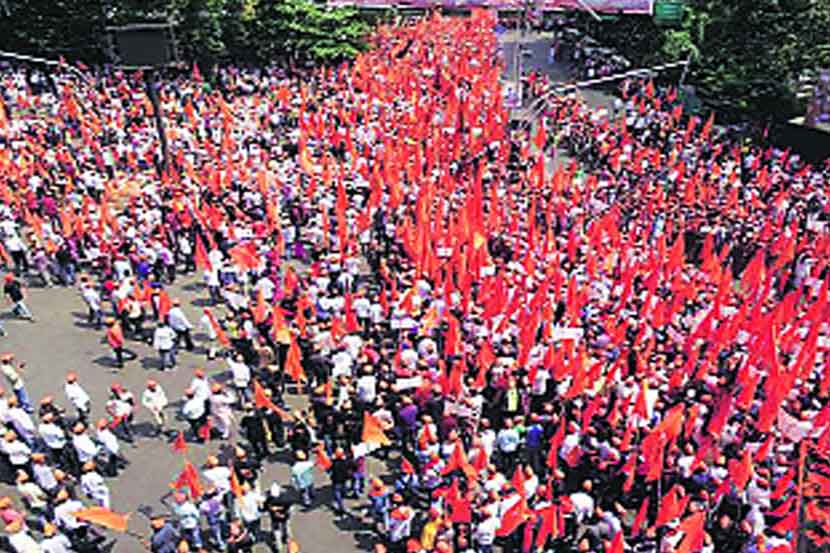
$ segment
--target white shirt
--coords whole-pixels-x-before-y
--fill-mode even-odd
[[[223,493],[230,491],[230,483],[231,473],[229,468],[224,466],[217,466],[203,471],[203,475],[208,484],[215,486],[217,490]]]
[[[97,436],[98,440],[109,453],[118,454],[120,447],[119,443],[114,433],[108,428],[98,429]]]
[[[202,378],[194,377],[191,382],[189,387],[194,391],[194,397],[200,399],[205,400],[209,397],[210,393],[210,387],[206,379]]]
[[[2,447],[8,456],[11,464],[14,466],[21,466],[29,462],[31,452],[30,448],[26,444],[19,440],[16,440],[11,442],[4,442]]]
[[[64,447],[66,443],[66,436],[64,431],[57,425],[53,423],[41,423],[38,428],[38,433],[50,449],[60,449]]]
[[[56,523],[62,528],[74,530],[82,526],[82,523],[75,518],[72,513],[82,510],[84,507],[80,501],[76,500],[68,500],[54,508],[54,512]]]
[[[81,434],[77,434],[72,438],[72,442],[78,454],[79,460],[81,464],[94,460],[99,450],[97,446],[85,432]]]
[[[31,537],[27,531],[22,530],[7,536],[10,544],[16,553],[42,553],[42,550],[36,541]]]
[[[246,363],[242,362],[238,362],[232,359],[228,359],[227,363],[231,371],[233,382],[236,387],[243,388],[247,387],[250,381],[251,377],[250,369]]]
[[[202,417],[205,412],[205,403],[204,399],[200,398],[194,396],[194,397],[187,400],[182,407],[182,413],[187,420],[196,420]]]
[[[79,410],[87,410],[90,401],[90,397],[80,385],[78,382],[65,383],[65,394],[72,404]]]
[[[57,534],[49,538],[45,538],[40,544],[41,549],[43,553],[72,553],[71,543],[65,535],[61,534]]]
[[[175,331],[181,332],[183,331],[192,329],[193,327],[181,308],[177,306],[173,306],[168,313],[168,319],[170,327]]]
[[[172,328],[168,326],[160,326],[155,330],[153,340],[153,346],[156,350],[165,351],[172,350],[174,346],[176,338],[176,335]]]
[[[167,406],[168,402],[165,392],[160,385],[156,385],[155,389],[145,388],[142,394],[141,402],[144,407],[153,412],[158,412],[162,410]]]

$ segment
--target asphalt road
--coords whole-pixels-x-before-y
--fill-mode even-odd
[[[85,305],[76,290],[64,288],[30,288],[28,303],[38,321],[31,323],[0,314],[9,336],[0,339],[0,351],[12,352],[27,364],[25,383],[33,402],[50,393],[59,405],[73,411],[63,392],[63,378],[68,371],[76,371],[80,382],[92,398],[92,421],[104,415],[104,406],[111,384],[118,381],[139,398],[148,377],[156,379],[165,390],[171,403],[167,413],[172,417],[178,409],[177,401],[191,381],[193,369],[203,367],[211,378],[223,377],[226,367],[222,361],[207,362],[196,333],[196,353],[180,352],[178,370],[173,373],[159,373],[155,351],[142,343],[128,342],[128,347],[140,355],[138,359],[127,364],[122,373],[113,373],[104,333],[87,327]],[[135,448],[125,444],[123,451],[131,463],[117,478],[108,480],[112,497],[112,510],[131,514],[129,531],[149,535],[148,513],[166,512],[165,498],[170,492],[170,484],[182,468],[183,457],[172,452],[169,442],[161,438],[145,437],[137,438]],[[308,511],[297,508],[292,521],[293,535],[304,553],[367,551],[372,545],[371,530],[357,519],[336,521],[327,505],[330,498],[328,477],[318,472],[315,480],[319,491],[313,508]],[[197,324],[205,296],[197,279],[189,278],[170,290],[171,297],[179,297],[192,323]],[[265,491],[275,479],[284,486],[288,486],[288,457],[277,454],[266,464],[260,484]],[[199,467],[208,455],[217,453],[223,444],[217,443],[205,445],[190,444],[189,459]],[[113,552],[129,553],[143,550],[141,544],[131,536],[110,534],[117,540]],[[142,436],[149,428],[151,414],[139,406],[135,419],[136,436]],[[383,466],[373,461],[369,466],[370,474],[381,474]],[[16,497],[16,491],[0,484],[0,493]],[[184,430],[188,425],[183,421],[175,421],[170,425]],[[298,406],[301,398],[288,396],[289,403]],[[269,551],[262,543],[255,548],[256,552]],[[355,511],[361,503],[347,502]]]

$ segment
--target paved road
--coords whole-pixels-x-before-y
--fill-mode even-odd
[[[0,351],[9,351],[27,362],[26,385],[34,402],[46,394],[53,394],[60,405],[70,407],[63,393],[63,377],[69,370],[76,371],[82,384],[93,399],[92,421],[103,415],[103,406],[111,384],[117,380],[139,397],[147,379],[151,377],[159,381],[166,391],[171,402],[177,400],[190,382],[193,368],[204,367],[210,376],[220,376],[225,369],[221,361],[207,362],[205,354],[183,352],[179,360],[179,369],[174,373],[160,373],[156,368],[156,354],[144,344],[128,343],[129,347],[139,354],[139,359],[128,364],[122,374],[113,374],[109,359],[109,352],[103,333],[86,327],[85,306],[75,291],[65,288],[31,288],[28,303],[38,319],[36,323],[7,319],[3,321],[9,336],[0,339]],[[182,468],[182,456],[173,453],[166,441],[144,437],[137,440],[136,448],[126,446],[124,452],[132,463],[118,478],[108,481],[111,489],[113,510],[134,513],[130,521],[130,530],[143,534],[149,533],[148,519],[141,513],[166,511],[162,498],[170,492],[169,484]],[[326,475],[317,474],[316,482],[322,487],[317,506],[307,512],[297,509],[292,526],[294,536],[305,553],[366,551],[372,543],[365,527],[361,533],[362,525],[353,521],[336,522],[326,505],[330,494]],[[170,290],[171,297],[179,297],[192,321],[196,323],[205,294],[196,280],[190,279]],[[267,464],[261,483],[266,490],[274,479],[286,485],[288,481],[287,457],[277,455]],[[205,446],[191,444],[189,457],[198,467],[209,454],[219,451],[219,443]],[[128,536],[120,536],[113,550],[117,553],[133,553],[141,550],[140,543]],[[149,427],[150,414],[140,407],[136,416],[138,435]],[[16,496],[13,489],[0,484],[0,493]],[[377,463],[370,463],[370,472],[381,473],[382,467]],[[186,423],[176,420],[175,427],[185,429]],[[289,397],[289,402],[298,406],[299,398]],[[256,552],[269,551],[264,545],[258,545]],[[176,405],[169,408],[171,416],[175,411]]]

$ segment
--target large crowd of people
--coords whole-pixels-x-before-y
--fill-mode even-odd
[[[374,532],[377,552],[790,553],[799,543],[821,548],[829,540],[830,364],[827,270],[830,166],[811,167],[786,151],[727,141],[709,118],[686,117],[673,89],[627,80],[615,110],[593,109],[575,95],[552,98],[543,120],[529,129],[511,127],[504,108],[494,15],[478,10],[468,19],[431,16],[410,25],[378,27],[368,51],[337,68],[221,68],[204,80],[197,70],[158,84],[170,152],[162,152],[141,76],[101,70],[79,80],[69,72],[6,68],[0,117],[0,226],[5,295],[15,315],[39,324],[27,301],[31,286],[77,289],[91,332],[99,332],[111,349],[113,372],[133,371],[139,341],[153,347],[158,375],[136,394],[115,383],[107,398],[91,398],[77,373],[61,375],[64,389],[34,400],[27,394],[25,364],[11,352],[0,359],[6,386],[0,393],[0,466],[17,493],[0,498],[6,548],[14,553],[99,551],[106,541],[101,526],[124,531],[126,523],[109,503],[137,418],[149,420],[159,437],[172,437],[174,451],[236,443],[170,477],[176,489],[169,512],[155,512],[146,542],[118,542],[116,551],[251,551],[258,543],[277,551],[298,551],[291,537],[291,511],[329,505],[333,517],[360,519]],[[228,378],[217,379],[177,359],[182,349],[225,360]],[[263,487],[259,475],[277,450],[291,454],[290,479]],[[177,369],[194,373],[187,390],[164,390],[163,374]],[[176,286],[200,281],[200,317],[188,316],[190,296]],[[104,401],[107,418],[90,420],[93,400]],[[321,499],[315,491],[324,480],[332,487]]]

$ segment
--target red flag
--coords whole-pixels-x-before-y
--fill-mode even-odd
[[[752,461],[752,455],[749,449],[745,449],[742,461],[730,460],[728,468],[729,474],[738,491],[743,491],[751,477],[753,464]]]
[[[198,431],[198,436],[206,442],[210,440],[211,435],[212,423],[212,418],[208,417],[205,423]]]
[[[172,446],[173,452],[177,453],[181,453],[186,455],[188,451],[188,447],[185,441],[184,435],[182,431],[179,431],[175,440]]]
[[[279,407],[270,400],[265,392],[265,390],[257,380],[253,380],[254,396],[254,403],[257,408],[265,407],[276,413],[284,420],[292,420],[293,418],[289,413]]]
[[[158,297],[158,310],[159,320],[164,321],[172,306],[170,298],[165,290],[160,290]]]
[[[316,452],[316,463],[322,470],[327,471],[330,469],[333,463],[326,452],[324,447],[322,444],[317,447]]]
[[[212,266],[207,252],[199,234],[197,233],[195,238],[194,259],[194,263],[199,270],[212,271]]]
[[[243,495],[243,491],[237,477],[236,470],[230,465],[230,488],[235,498],[239,498]]]
[[[184,468],[176,480],[171,486],[175,489],[180,489],[186,487],[190,490],[191,497],[198,499],[202,494],[202,488],[199,479],[198,473],[195,467],[189,461],[185,461]]]
[[[659,509],[656,522],[657,527],[662,526],[675,519],[681,516],[685,510],[689,500],[689,496],[680,497],[677,484],[669,490],[662,500]]]
[[[642,527],[646,520],[648,511],[649,498],[647,496],[643,501],[634,520],[632,524],[631,531],[631,536],[635,537],[639,534]]]
[[[675,551],[675,553],[692,553],[700,550],[704,543],[705,533],[704,534],[705,514],[703,511],[698,511],[682,521],[678,527],[678,530],[684,533],[684,537]]]
[[[623,531],[621,531],[616,533],[616,534],[606,550],[607,553],[624,553]]]
[[[291,343],[286,358],[284,367],[285,371],[294,381],[298,383],[307,379],[302,367],[302,356],[301,351],[293,334],[291,337]]]
[[[415,469],[411,463],[406,457],[402,457],[401,464],[401,470],[404,474],[411,475],[415,475]]]
[[[497,536],[503,537],[511,535],[525,520],[525,517],[528,513],[527,505],[525,500],[523,497],[503,515],[500,526],[496,533]]]
[[[259,288],[257,295],[257,301],[256,305],[253,310],[253,316],[255,324],[260,324],[266,320],[268,316],[268,306],[265,301],[263,288]]]
[[[204,312],[207,317],[210,324],[217,337],[217,339],[222,345],[226,347],[230,345],[230,341],[227,336],[227,335],[221,327],[213,314],[209,308],[205,308]]]

